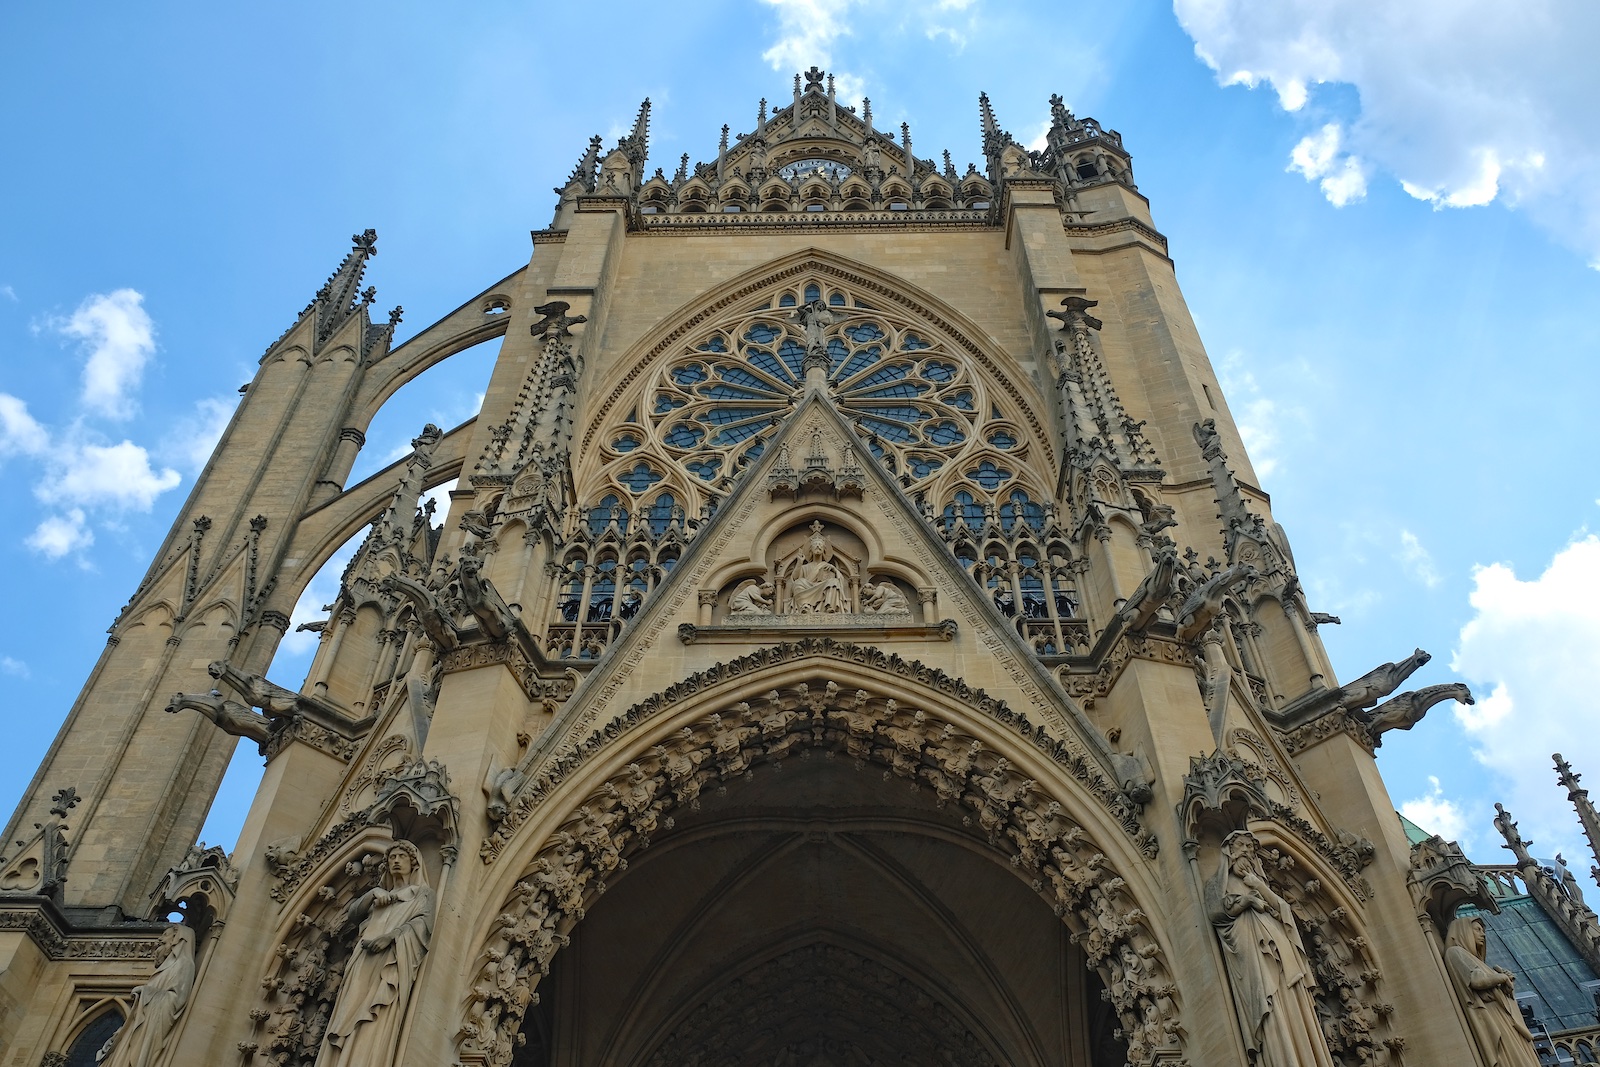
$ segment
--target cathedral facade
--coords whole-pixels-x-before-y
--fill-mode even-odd
[[[7,830],[0,868],[0,1064],[155,1067],[1034,1065],[1174,1067],[1538,1064],[1509,973],[1488,963],[1499,899],[1566,891],[1536,860],[1489,878],[1448,842],[1405,831],[1378,775],[1375,750],[1463,686],[1403,686],[1429,659],[1421,650],[1339,684],[1285,539],[1256,480],[1119,135],[1053,101],[1046,148],[1020,146],[981,99],[982,166],[934,162],[835,97],[832,79],[814,68],[745,135],[723,133],[715,160],[648,174],[649,103],[614,149],[591,141],[524,265],[399,345],[362,287],[377,238],[369,229],[290,328],[273,344]],[[480,414],[457,428],[422,428],[408,457],[354,485],[348,477],[373,415],[405,383],[460,351],[502,339]],[[330,555],[365,529],[302,686],[264,677],[300,593]],[[259,745],[266,770],[232,855],[196,839],[237,739]],[[447,512],[419,506],[424,491],[449,483]]]

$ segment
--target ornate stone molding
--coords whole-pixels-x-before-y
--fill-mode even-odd
[[[1282,735],[1286,749],[1290,755],[1296,755],[1317,745],[1331,737],[1341,734],[1347,735],[1370,754],[1375,754],[1375,745],[1364,725],[1347,712],[1339,711],[1317,719]]]
[[[842,641],[867,640],[876,642],[941,640],[953,641],[958,631],[958,624],[953,618],[926,625],[909,622],[910,616],[854,615],[782,616],[760,617],[758,622],[748,625],[697,626],[685,623],[678,627],[678,637],[683,644],[708,643],[742,643],[766,640],[776,641],[794,637],[796,629]],[[901,625],[888,621],[896,618],[908,620]]]
[[[1124,632],[1116,638],[1108,651],[1085,667],[1067,664],[1057,668],[1057,676],[1068,693],[1086,709],[1092,708],[1096,700],[1109,694],[1131,661],[1137,660],[1192,668],[1196,667],[1196,656],[1191,647],[1174,639],[1145,633]]]
[[[155,958],[159,937],[166,924],[133,923],[127,930],[102,930],[74,934],[52,911],[51,905],[43,898],[19,898],[5,900],[0,906],[0,930],[17,930],[26,934],[49,960],[146,960]]]
[[[617,737],[658,714],[713,687],[749,675],[812,658],[830,659],[872,669],[874,673],[915,682],[1003,725],[1042,752],[1078,780],[1147,856],[1156,854],[1155,836],[1141,824],[1137,805],[1119,785],[1106,776],[1086,750],[1073,739],[1058,738],[999,700],[940,670],[879,649],[842,642],[829,637],[807,637],[798,641],[782,643],[703,670],[637,703],[583,739],[549,756],[521,793],[502,824],[482,846],[484,862],[493,862],[534,808],[565,779]]]
[[[446,652],[440,659],[440,673],[447,674],[499,664],[504,665],[514,676],[526,697],[531,703],[543,705],[550,711],[564,702],[575,691],[576,681],[570,670],[558,677],[543,676],[516,641],[508,639],[503,641],[465,645]]]

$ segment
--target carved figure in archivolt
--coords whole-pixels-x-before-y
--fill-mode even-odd
[[[391,1061],[414,984],[431,935],[435,898],[422,866],[420,852],[414,844],[400,840],[386,849],[384,883],[359,896],[347,909],[348,920],[360,922],[356,946],[346,965],[344,979],[316,1062],[318,1067],[385,1067]]]
[[[1475,916],[1459,916],[1448,927],[1445,963],[1487,1067],[1536,1067],[1539,1061],[1534,1051],[1531,1035],[1524,1024],[1514,998],[1514,978],[1510,973],[1485,962],[1486,936],[1482,920]]]
[[[1261,865],[1257,839],[1247,830],[1230,833],[1222,845],[1225,859],[1218,932],[1246,1047],[1256,1067],[1335,1067],[1322,1033],[1314,1000],[1316,980],[1289,903],[1272,888]]]
[[[811,533],[802,551],[785,566],[783,574],[787,596],[787,612],[793,614],[838,614],[850,610],[845,576],[836,562],[837,555],[819,520],[811,524]]]
[[[157,968],[150,979],[132,990],[133,1005],[127,1021],[113,1039],[109,1053],[103,1061],[105,1067],[153,1067],[164,1049],[175,1024],[187,1004],[195,979],[195,946],[193,929],[184,925],[171,925],[162,933],[156,955]]]

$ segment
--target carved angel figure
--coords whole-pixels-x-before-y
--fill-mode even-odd
[[[1513,994],[1514,977],[1508,972],[1490,965],[1485,961],[1486,939],[1483,921],[1473,915],[1454,918],[1448,929],[1444,960],[1474,1036],[1489,1067],[1536,1067],[1539,1061],[1534,1051],[1532,1037],[1523,1022]]]
[[[163,1051],[172,1029],[187,1003],[194,983],[195,963],[194,930],[188,926],[174,924],[162,933],[157,951],[155,972],[150,979],[132,990],[133,1005],[127,1021],[114,1037],[109,1053],[103,1061],[105,1067],[153,1067]]]
[[[361,895],[348,906],[347,918],[360,922],[355,948],[345,966],[344,978],[316,1060],[317,1067],[386,1067],[392,1060],[416,978],[431,937],[435,898],[423,869],[419,850],[411,842],[397,841],[385,853],[385,884]]]
[[[863,611],[868,614],[908,614],[910,610],[908,601],[902,592],[892,582],[881,580],[864,587],[862,591]]]
[[[1247,830],[1230,833],[1223,843],[1225,862],[1218,930],[1244,1041],[1257,1067],[1334,1067],[1318,1018],[1313,993],[1315,978],[1289,904],[1269,885],[1259,859],[1257,839]]]
[[[729,598],[729,615],[765,615],[772,614],[772,585],[750,578],[738,586]]]

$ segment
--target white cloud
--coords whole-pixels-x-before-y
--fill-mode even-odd
[[[1600,95],[1600,64],[1593,63],[1592,42],[1600,37],[1600,7],[1584,0],[1530,0],[1513,10],[1487,0],[1425,0],[1396,4],[1372,0],[1174,0],[1174,10],[1200,56],[1226,85],[1272,85],[1284,109],[1296,113],[1312,102],[1318,85],[1338,83],[1355,88],[1360,115],[1339,130],[1343,144],[1319,167],[1316,163],[1328,126],[1296,145],[1290,167],[1319,183],[1335,204],[1358,198],[1375,169],[1390,173],[1410,194],[1439,208],[1480,206],[1497,200],[1527,212],[1538,224],[1600,264],[1600,113],[1592,104]]]
[[[1415,579],[1431,589],[1438,586],[1442,580],[1431,554],[1411,531],[1402,528],[1400,532],[1400,546],[1396,557]]]
[[[25,402],[11,394],[0,393],[0,458],[7,454],[40,455],[49,449],[49,436],[45,428],[32,417]]]
[[[1,295],[13,302],[17,302],[18,298],[14,288],[8,284],[6,285],[0,285],[0,295]]]
[[[1471,827],[1465,814],[1458,804],[1444,796],[1440,780],[1434,776],[1429,776],[1431,791],[1426,795],[1403,802],[1400,807],[1401,815],[1428,832],[1461,843],[1464,848],[1470,848],[1472,838]]]
[[[777,10],[780,36],[776,43],[762,54],[773,69],[783,72],[802,72],[813,64],[826,68],[831,64],[833,45],[838,38],[850,34],[851,30],[845,19],[856,0],[763,0]]]
[[[1246,365],[1244,354],[1236,350],[1228,353],[1216,366],[1222,392],[1232,398],[1230,405],[1250,462],[1259,481],[1264,481],[1279,469],[1279,425],[1282,419],[1276,402],[1264,395],[1253,373]]]
[[[14,658],[10,656],[0,656],[0,673],[25,680],[31,678],[31,672],[26,662]]]
[[[42,521],[25,542],[28,547],[51,560],[59,559],[69,553],[86,549],[94,543],[93,533],[87,528],[85,512],[81,509],[73,508],[64,515],[51,516]]]
[[[148,511],[157,497],[180,484],[181,475],[171,468],[153,469],[147,449],[125,440],[118,444],[106,446],[80,442],[59,444],[43,477],[35,487],[35,495],[47,504],[67,504]]]
[[[1364,199],[1367,189],[1367,178],[1364,164],[1355,156],[1341,153],[1342,131],[1339,123],[1329,123],[1318,132],[1304,137],[1291,151],[1289,171],[1301,173],[1307,180],[1318,180],[1325,196],[1335,207],[1342,207],[1354,200]]]
[[[154,325],[142,306],[143,295],[129,287],[106,294],[95,294],[86,299],[69,319],[55,324],[62,335],[82,340],[89,351],[83,374],[82,404],[91,411],[111,418],[126,418],[133,414],[135,406],[130,393],[138,387],[145,367],[154,352]]]
[[[160,451],[162,455],[192,473],[197,474],[204,468],[235,410],[235,403],[227,398],[207,398],[198,401],[192,414],[178,421],[173,432],[162,444]]]
[[[1562,548],[1538,578],[1520,580],[1509,565],[1498,563],[1474,569],[1475,588],[1469,599],[1475,614],[1462,628],[1451,667],[1475,686],[1488,691],[1474,706],[1455,705],[1455,716],[1473,743],[1476,759],[1500,775],[1507,787],[1501,799],[1523,823],[1525,836],[1545,841],[1535,854],[1543,856],[1570,847],[1578,832],[1563,790],[1557,788],[1549,757],[1560,750],[1580,770],[1600,776],[1600,730],[1594,729],[1594,694],[1600,691],[1600,663],[1593,651],[1600,643],[1600,537],[1590,534]]]

